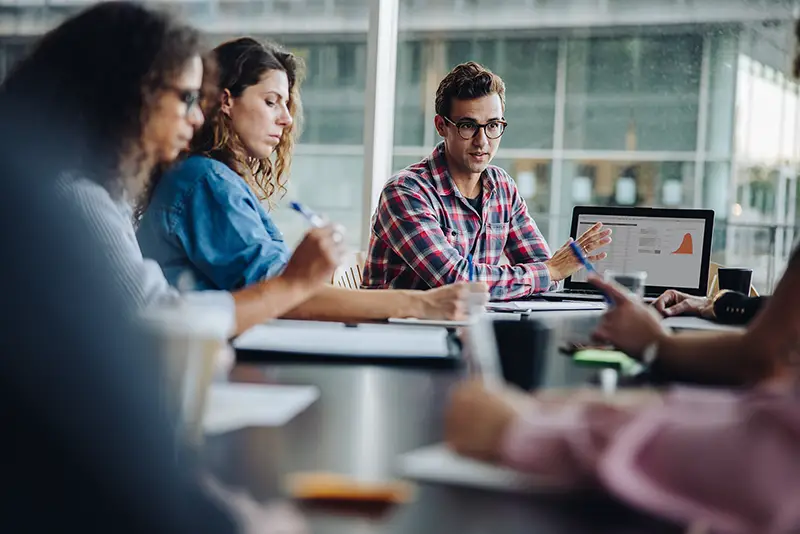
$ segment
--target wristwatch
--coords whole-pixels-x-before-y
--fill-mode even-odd
[[[708,318],[712,319],[716,319],[717,317],[715,306],[718,300],[724,295],[730,292],[729,290],[720,290],[714,295],[709,299],[708,310],[709,317]]]
[[[657,358],[659,345],[657,340],[649,344],[643,351],[641,356],[641,360],[645,368],[650,368]]]

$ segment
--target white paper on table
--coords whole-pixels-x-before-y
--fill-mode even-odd
[[[235,340],[234,347],[238,349],[284,352],[355,356],[422,357],[449,357],[448,329],[417,326],[382,324],[360,324],[356,326],[348,326],[342,323],[311,321],[299,321],[279,320],[253,327]]]
[[[203,423],[205,432],[210,435],[223,433],[251,426],[275,427],[284,425],[310,406],[319,396],[319,389],[314,386],[296,386],[263,384],[215,383],[211,386]]]
[[[398,466],[401,474],[408,478],[428,482],[435,482],[486,489],[522,493],[561,492],[571,489],[562,483],[539,476],[522,473],[508,468],[493,465],[463,457],[453,452],[443,443],[440,443],[418,449],[400,456]]]
[[[663,324],[670,328],[688,330],[711,331],[740,331],[745,328],[740,326],[720,324],[703,318],[691,316],[677,316],[664,319]]]
[[[529,311],[553,311],[576,310],[604,310],[608,307],[604,302],[582,301],[557,301],[532,300],[528,301],[494,302],[487,304],[487,309],[491,310],[506,311],[516,311],[520,312]]]

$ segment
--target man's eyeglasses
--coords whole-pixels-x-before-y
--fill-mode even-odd
[[[443,116],[443,119],[452,125],[455,126],[461,138],[467,140],[474,138],[480,129],[484,129],[486,137],[490,139],[496,139],[502,136],[507,125],[507,122],[500,120],[489,121],[485,124],[481,124],[471,120],[466,120],[455,122],[448,118]]]
[[[201,97],[201,92],[198,90],[193,90],[176,87],[167,87],[167,89],[171,91],[178,96],[178,97],[186,106],[186,114],[188,115],[195,105],[199,105],[199,101]]]

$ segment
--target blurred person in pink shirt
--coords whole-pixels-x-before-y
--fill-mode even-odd
[[[673,334],[664,328],[656,311],[632,298],[623,288],[594,277],[593,283],[608,294],[614,303],[593,334],[599,341],[609,343],[675,376],[740,386],[737,390],[673,388],[663,393],[652,390],[633,390],[606,397],[594,390],[544,391],[533,396],[510,390],[488,390],[475,381],[461,385],[453,394],[446,418],[446,439],[451,448],[464,455],[551,477],[578,487],[602,487],[625,502],[676,522],[705,524],[712,532],[769,534],[800,530],[800,401],[795,360],[800,341],[800,249],[790,261],[785,274],[766,306],[744,331]]]

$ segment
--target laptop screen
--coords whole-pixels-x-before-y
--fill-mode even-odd
[[[601,274],[608,270],[619,272],[647,271],[647,292],[653,294],[672,288],[695,294],[706,294],[713,221],[713,212],[706,210],[658,210],[635,208],[576,208],[573,218],[573,237],[579,236],[598,221],[612,229],[612,243],[603,249],[607,254],[607,258],[594,264],[597,271]],[[568,280],[566,287],[586,286],[587,274],[585,270],[581,270]]]

